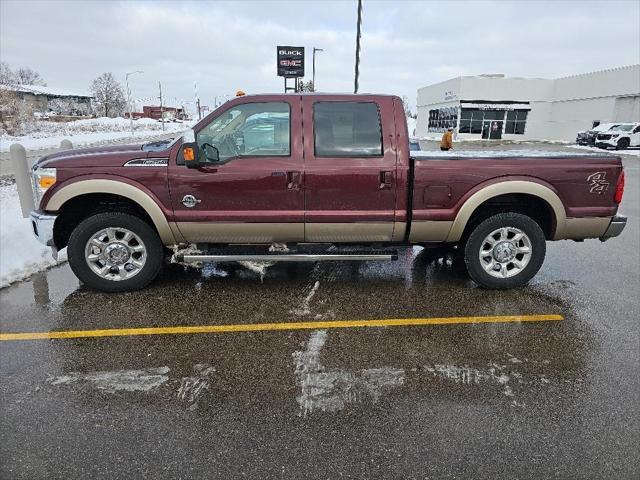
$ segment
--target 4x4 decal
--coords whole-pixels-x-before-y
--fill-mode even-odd
[[[606,179],[606,172],[596,172],[586,178],[590,188],[590,193],[594,193],[602,195],[606,192],[609,186],[609,183]]]

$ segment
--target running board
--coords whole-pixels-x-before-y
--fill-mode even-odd
[[[191,263],[200,262],[216,262],[220,263],[227,262],[250,261],[279,262],[307,262],[330,261],[390,261],[397,260],[397,253],[371,254],[346,254],[276,254],[254,255],[197,255],[191,254],[177,255],[175,259],[179,262]]]

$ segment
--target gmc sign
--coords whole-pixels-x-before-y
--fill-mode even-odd
[[[304,47],[277,46],[277,75],[284,77],[304,77]]]

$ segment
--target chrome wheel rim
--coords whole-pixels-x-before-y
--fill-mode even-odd
[[[99,231],[90,238],[85,247],[85,259],[88,265],[94,273],[102,278],[112,281],[120,281],[130,279],[139,273],[145,265],[147,257],[146,246],[138,235],[128,229],[120,227],[109,227]]]
[[[519,274],[523,271],[531,260],[532,252],[532,246],[530,238],[520,229],[513,227],[503,227],[495,230],[485,237],[481,245],[479,255],[480,263],[486,273],[496,278],[509,278]]]

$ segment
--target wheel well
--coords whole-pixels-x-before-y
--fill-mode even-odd
[[[528,194],[504,194],[492,198],[479,205],[474,211],[468,221],[463,234],[463,238],[467,237],[475,227],[488,218],[496,214],[510,212],[519,213],[527,216],[533,219],[540,226],[548,240],[552,239],[556,228],[556,219],[552,207],[544,200],[536,196]]]
[[[58,217],[54,225],[54,243],[57,249],[61,249],[66,247],[70,236],[74,228],[83,220],[95,214],[107,212],[124,212],[139,217],[148,224],[155,230],[155,226],[149,215],[139,204],[128,198],[119,195],[103,193],[88,194],[80,195],[69,200],[62,205],[58,212]]]

